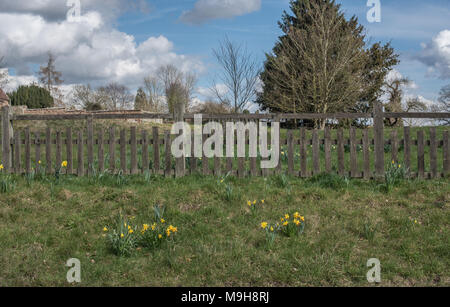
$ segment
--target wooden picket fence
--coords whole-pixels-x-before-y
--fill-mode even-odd
[[[220,122],[233,121],[277,121],[295,119],[342,119],[373,118],[373,140],[368,129],[362,129],[361,138],[357,138],[357,128],[349,127],[349,138],[344,138],[344,129],[337,129],[336,138],[332,138],[332,129],[326,127],[321,139],[318,130],[312,130],[311,138],[307,138],[307,128],[300,128],[298,132],[288,130],[285,138],[280,140],[280,149],[285,156],[275,169],[261,169],[259,165],[260,158],[199,158],[174,158],[171,153],[172,136],[169,131],[162,131],[157,127],[153,127],[152,131],[139,131],[134,126],[128,131],[123,128],[117,136],[116,129],[102,130],[94,132],[94,120],[99,119],[130,119],[161,118],[170,120],[171,116],[167,114],[110,114],[99,112],[84,114],[48,115],[11,115],[9,107],[2,108],[2,162],[6,173],[24,174],[32,172],[40,160],[47,173],[53,173],[63,161],[67,161],[67,166],[62,172],[82,176],[108,171],[112,173],[135,174],[152,173],[179,177],[191,173],[212,174],[218,176],[228,173],[241,177],[252,176],[265,176],[282,172],[299,177],[307,177],[324,172],[328,173],[335,172],[343,176],[368,179],[383,176],[386,165],[385,146],[389,145],[392,162],[399,161],[399,146],[403,149],[402,165],[407,169],[411,169],[411,154],[413,146],[417,146],[417,172],[409,172],[410,177],[430,178],[443,177],[450,173],[450,144],[448,131],[442,132],[442,139],[438,139],[435,127],[429,127],[429,139],[425,140],[424,129],[419,129],[415,140],[410,127],[405,127],[402,140],[398,138],[397,130],[393,130],[389,140],[385,140],[383,118],[450,118],[450,113],[383,113],[381,105],[377,104],[373,113],[355,114],[250,114],[204,115],[203,120]],[[64,131],[53,131],[48,127],[45,132],[31,132],[29,127],[22,131],[12,129],[12,122],[23,120],[86,120],[87,126],[85,130],[74,131],[70,126]],[[426,147],[429,147],[429,168],[426,170],[425,157]],[[332,156],[335,151],[337,155],[336,164],[332,164]],[[438,151],[442,156],[442,164],[438,166]],[[184,120],[192,120],[194,115],[186,115]],[[349,164],[346,160],[346,148],[349,152]],[[204,134],[203,142],[208,138]],[[250,144],[247,135],[246,144]],[[309,157],[307,148],[311,148]],[[116,157],[120,161],[116,165]],[[296,153],[299,149],[298,160]]]

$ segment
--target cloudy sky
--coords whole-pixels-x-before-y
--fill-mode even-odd
[[[57,56],[56,66],[62,73],[66,85],[88,83],[95,86],[115,81],[125,84],[134,90],[141,84],[144,76],[154,72],[160,65],[172,63],[186,71],[194,71],[200,75],[198,95],[200,98],[217,72],[217,66],[212,56],[212,48],[217,47],[218,41],[227,35],[231,40],[246,44],[256,58],[263,62],[265,52],[270,52],[280,33],[277,23],[284,10],[289,10],[289,0],[81,0],[81,17],[77,20],[67,19],[68,7],[67,2],[77,3],[79,0],[0,0],[0,56],[4,55],[11,79],[10,86],[32,82],[41,64],[45,63],[49,49]],[[420,96],[429,101],[436,100],[440,88],[450,83],[450,11],[449,0],[381,0],[381,23],[369,23],[366,17],[368,9],[366,0],[339,0],[347,16],[356,15],[364,26],[371,41],[391,42],[401,56],[401,63],[394,72],[415,81],[407,90],[408,95]]]

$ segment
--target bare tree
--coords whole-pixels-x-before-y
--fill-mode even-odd
[[[157,112],[163,112],[164,108],[162,98],[164,96],[163,91],[161,84],[157,78],[153,76],[149,76],[144,79],[144,87],[145,93],[147,97],[147,106],[145,109],[146,111]]]
[[[55,105],[60,106],[64,106],[64,96],[60,90],[58,86],[63,83],[62,77],[62,73],[56,70],[55,63],[56,59],[53,54],[49,50],[48,55],[48,60],[46,66],[41,66],[39,73],[39,80],[44,86],[51,94],[55,101]]]
[[[8,76],[8,71],[4,69],[6,65],[4,61],[4,57],[2,55],[0,58],[0,88],[5,88],[7,85],[9,81]]]
[[[394,78],[394,79],[386,81],[383,88],[388,97],[388,101],[385,105],[385,112],[404,112],[404,107],[402,106],[402,102],[404,95],[404,87],[410,84],[412,82],[406,78]],[[400,118],[389,118],[385,119],[385,123],[390,126],[402,126],[404,121]],[[418,106],[418,104],[415,104],[411,101],[410,107]]]
[[[253,55],[247,49],[242,46],[230,41],[227,36],[220,44],[219,49],[213,49],[214,56],[222,68],[222,71],[219,77],[220,83],[224,85],[227,89],[226,94],[219,89],[217,81],[215,81],[211,89],[219,101],[226,104],[232,104],[236,113],[241,111],[254,99],[256,86],[259,79],[260,69]]]
[[[98,88],[97,93],[100,97],[105,100],[104,103],[104,107],[108,110],[113,110],[128,109],[132,107],[134,97],[126,86],[113,82],[105,86]]]
[[[176,67],[172,65],[167,65],[159,68],[157,72],[159,80],[162,85],[166,99],[167,104],[167,108],[170,113],[174,113],[176,109],[184,111],[188,109],[192,100],[192,96],[197,80],[195,74],[188,73],[184,73]]]
[[[433,107],[433,111],[438,112],[450,112],[450,84],[441,89],[439,98],[436,106]],[[442,119],[440,120],[443,125],[450,125],[450,119],[446,118],[448,119]]]
[[[105,93],[97,90],[92,89],[90,85],[77,85],[73,87],[72,94],[72,104],[83,109],[88,110],[100,110],[104,108],[108,98]]]

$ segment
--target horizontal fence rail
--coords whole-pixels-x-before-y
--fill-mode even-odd
[[[98,112],[86,114],[43,115],[11,115],[8,106],[2,109],[2,164],[6,173],[27,174],[38,171],[53,173],[60,170],[62,161],[67,161],[67,165],[60,172],[81,176],[105,172],[129,174],[141,174],[150,173],[176,177],[197,173],[220,176],[229,173],[240,177],[253,176],[263,176],[283,173],[299,177],[309,177],[321,173],[336,173],[343,176],[368,179],[384,176],[386,167],[391,163],[406,168],[410,177],[433,178],[447,176],[450,171],[450,149],[449,131],[443,130],[438,132],[435,127],[414,129],[408,127],[392,130],[387,140],[384,133],[384,118],[450,118],[450,113],[383,113],[381,106],[377,105],[373,113],[337,114],[242,114],[202,115],[205,121],[217,121],[223,124],[228,120],[237,121],[277,121],[297,119],[344,119],[373,118],[373,129],[356,129],[355,127],[334,129],[327,127],[322,131],[317,129],[308,130],[304,127],[283,132],[280,139],[280,161],[275,169],[261,169],[261,156],[249,157],[247,148],[246,157],[234,158],[230,157],[222,158],[190,157],[174,158],[171,152],[171,144],[176,136],[167,131],[154,126],[151,131],[140,130],[136,127],[125,129],[110,128],[94,130],[94,122],[98,119],[173,119],[169,114],[139,114],[135,113],[117,114]],[[86,120],[86,129],[76,130],[69,127],[62,131],[48,128],[44,131],[33,131],[29,128],[13,131],[11,122],[23,120]],[[193,114],[185,114],[185,120],[195,119]],[[249,137],[247,132],[245,144],[250,145]],[[203,134],[203,145],[209,136]],[[234,144],[238,145],[238,140],[234,136]],[[223,144],[227,143],[225,132]]]

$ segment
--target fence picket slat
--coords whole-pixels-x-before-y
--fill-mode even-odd
[[[171,145],[171,136],[170,131],[166,130],[167,131],[164,131],[165,154],[165,176],[168,177],[172,176],[172,164]]]
[[[195,156],[195,151],[194,147],[195,141],[195,133],[196,132],[192,131],[191,138],[191,149],[190,166],[190,173],[193,174],[197,172],[197,159]]]
[[[104,172],[105,167],[104,166],[104,134],[103,130],[100,129],[98,132],[98,169],[100,173]]]
[[[73,174],[73,146],[72,129],[71,127],[67,127],[66,132],[66,149],[67,163],[68,161],[67,168],[67,173],[69,174]]]
[[[115,166],[116,162],[115,158],[116,148],[115,129],[114,127],[110,127],[109,132],[109,169],[112,174],[114,174],[115,170]]]
[[[375,160],[375,173],[377,177],[382,177],[385,175],[384,154],[384,119],[382,105],[380,102],[374,102],[374,126]]]
[[[350,127],[350,176],[354,178],[359,176],[358,175],[357,155],[356,144],[356,131],[354,126]]]
[[[325,141],[324,141],[325,161],[325,169],[327,173],[331,173],[332,169],[331,158],[331,132],[329,127],[326,127],[325,130],[324,135]]]
[[[46,170],[47,174],[53,173],[52,172],[52,145],[51,132],[51,128],[49,127],[47,127],[46,132]]]
[[[148,172],[149,170],[149,152],[148,150],[149,146],[148,138],[148,134],[146,130],[143,130],[142,133],[142,171],[144,174]]]
[[[338,139],[337,143],[338,155],[338,171],[339,175],[344,176],[345,174],[345,163],[344,159],[345,155],[344,140],[344,136],[343,129],[341,128],[339,128],[337,132],[337,139]]]
[[[446,177],[449,173],[450,175],[450,146],[449,131],[444,131],[443,134],[443,164],[444,174]]]
[[[316,175],[320,173],[320,154],[319,139],[318,130],[316,129],[313,130],[312,143],[313,163],[313,174]]]
[[[363,145],[364,173],[364,179],[368,181],[371,177],[370,164],[370,153],[369,134],[369,130],[364,128],[363,133]]]
[[[158,127],[154,127],[152,128],[153,136],[153,142],[152,140],[153,148],[153,170],[154,174],[159,174],[160,172],[160,146],[159,135],[159,131]]]
[[[292,130],[288,130],[287,133],[287,144],[288,148],[287,152],[288,158],[288,172],[290,175],[294,175],[294,144],[293,140],[294,140],[293,136],[293,132]]]
[[[41,142],[40,133],[38,130],[36,133],[35,131],[35,164],[37,169],[39,166],[39,161],[41,161],[41,147],[40,140]]]
[[[12,170],[11,165],[12,167],[11,144],[11,139],[12,135],[9,134],[11,133],[10,126],[10,108],[7,104],[7,106],[2,107],[2,163],[4,168],[3,172],[8,173]]]
[[[418,174],[419,178],[424,178],[425,169],[424,144],[424,131],[422,130],[418,130],[417,133],[417,137],[418,147],[417,151],[418,167]]]
[[[308,177],[307,168],[307,153],[306,134],[306,130],[303,126],[301,129],[300,127],[300,169],[301,169],[300,173],[302,178]]]
[[[30,129],[28,126],[25,130],[25,161],[26,173],[29,174],[31,173],[31,146],[30,133]]]
[[[20,130],[15,130],[14,133],[14,171],[16,174],[20,174],[21,172],[21,134]]]
[[[134,127],[131,127],[131,174],[135,175],[136,174],[138,173],[137,152],[137,142],[136,127],[132,126]]]
[[[398,134],[396,129],[393,129],[391,133],[391,153],[392,161],[394,161],[397,165],[398,163]]]
[[[89,115],[87,122],[87,138],[88,158],[88,175],[92,175],[94,170],[94,148],[93,127],[93,117]]]
[[[202,169],[203,175],[209,175],[210,173],[209,163],[209,159],[206,156],[204,150],[202,150]],[[204,134],[202,134],[202,149],[204,145],[204,144],[207,139],[207,136]]]
[[[120,169],[124,175],[128,173],[127,170],[127,166],[126,147],[126,130],[124,129],[123,128],[120,132]]]
[[[411,146],[410,131],[410,127],[405,127],[404,130],[404,164],[407,171],[410,172],[411,168]]]
[[[431,176],[432,178],[436,178],[438,173],[437,172],[437,147],[436,132],[436,128],[431,126],[430,131],[430,168]]]
[[[55,163],[57,164],[55,166],[58,170],[61,166],[62,162],[62,142],[61,131],[57,131],[56,136],[56,159]]]
[[[81,130],[78,131],[77,146],[77,158],[78,162],[77,175],[79,176],[83,176],[84,174],[84,150],[83,131]]]

